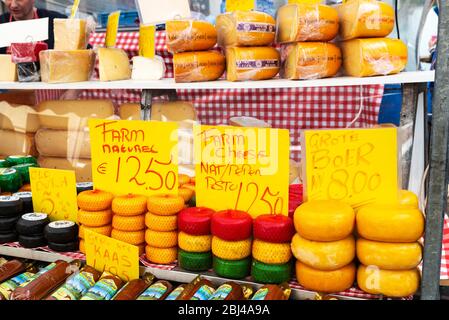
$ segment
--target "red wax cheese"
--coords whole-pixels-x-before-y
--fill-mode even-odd
[[[254,238],[267,242],[272,243],[282,243],[291,242],[293,236],[295,232],[293,221],[292,219],[286,216],[280,215],[272,215],[268,214],[259,216],[254,220],[253,231]]]
[[[191,235],[211,235],[211,218],[215,211],[211,209],[203,207],[193,207],[191,208],[187,208],[181,211],[178,216],[178,230]]]
[[[242,211],[232,210],[227,210],[225,211],[221,211],[214,214],[211,221],[211,230],[213,235],[223,240],[228,241],[239,241],[251,238],[252,228],[252,217],[247,213]]]

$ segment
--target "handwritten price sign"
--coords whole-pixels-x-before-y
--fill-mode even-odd
[[[178,190],[178,136],[176,123],[151,121],[117,121],[90,119],[89,124],[91,141],[92,169],[93,181],[95,188],[111,192],[116,195],[120,195],[132,193],[141,195],[162,194],[177,194]]]
[[[308,130],[304,131],[301,144],[305,149],[305,159],[302,163],[305,188],[305,200],[331,199],[344,201],[356,208],[375,201],[393,201],[397,200],[398,181],[397,132],[396,128],[380,128],[378,129]]]
[[[255,1],[257,0],[226,0],[226,6],[225,11],[228,12],[236,11],[240,10],[244,11],[253,10],[255,6]]]
[[[59,220],[69,220],[77,223],[77,216],[78,210],[77,201],[76,180],[74,171],[61,170],[38,168],[29,168],[30,178],[30,182],[33,193],[33,207],[36,212],[46,213],[52,221]]]
[[[263,214],[279,214],[288,215],[289,156],[289,130],[252,128],[201,126],[194,126],[194,137],[196,169],[196,197],[198,206],[203,206],[219,210],[231,209],[246,211],[254,217]]]

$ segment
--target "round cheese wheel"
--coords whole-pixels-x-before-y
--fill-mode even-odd
[[[186,20],[171,20],[166,22],[166,43],[168,51],[172,53],[175,53],[187,51],[199,51],[208,50],[215,46],[217,42],[217,31],[214,25],[206,21]]]
[[[218,276],[226,278],[235,279],[242,279],[250,274],[251,262],[251,256],[244,259],[238,260],[225,260],[215,256],[213,258],[213,267],[214,271]]]
[[[369,240],[385,242],[415,242],[419,240],[423,234],[424,230],[424,215],[417,209],[412,207],[396,205],[371,204],[363,207],[358,210],[356,219],[357,231],[360,236]]]
[[[79,235],[78,233],[79,238],[84,239],[84,230],[88,230],[110,237],[111,231],[112,231],[112,227],[111,225],[107,225],[99,227],[89,227],[85,225],[80,225],[79,230]]]
[[[78,205],[80,209],[88,211],[99,211],[108,209],[111,207],[113,196],[111,193],[99,190],[88,190],[82,192],[78,194],[77,199]]]
[[[148,211],[154,214],[166,216],[167,215],[174,215],[181,211],[184,207],[184,200],[182,197],[175,195],[154,195],[147,198],[147,207]]]
[[[115,229],[114,228],[111,232],[111,238],[112,238],[134,245],[140,245],[145,242],[145,231],[122,231]]]
[[[364,291],[371,294],[381,294],[390,297],[396,297],[396,298],[409,296],[415,294],[419,287],[420,274],[418,269],[404,270],[383,270],[373,266],[360,265],[357,272],[357,285]]]
[[[112,220],[112,211],[108,209],[109,210],[97,211],[87,211],[80,209],[78,212],[78,222],[83,225],[90,227],[99,227],[107,225],[110,225]]]
[[[190,177],[187,175],[183,174],[179,174],[178,177],[178,181],[179,187],[180,187],[186,184],[190,183]]]
[[[177,247],[167,248],[162,248],[152,247],[147,245],[145,249],[146,259],[151,262],[157,264],[162,264],[166,265],[171,264],[175,262],[177,258]]]
[[[318,200],[304,203],[295,210],[294,217],[294,223],[296,230],[303,238],[314,241],[336,241],[341,240],[349,236],[353,231],[355,219],[355,214],[352,208],[347,204],[334,200]]]
[[[128,194],[130,195],[119,196],[115,197],[112,202],[112,211],[117,215],[126,216],[130,216],[141,215],[145,213],[147,209],[147,198],[143,196]]]
[[[418,198],[415,193],[412,192],[407,190],[400,190],[399,193],[399,204],[401,205],[410,206],[415,208],[419,208],[419,203]]]
[[[330,271],[339,269],[347,265],[354,260],[356,251],[355,241],[353,236],[351,235],[346,238],[345,239],[331,242],[325,242],[311,241],[301,237],[298,233],[293,238],[291,245],[291,249],[294,255],[298,260],[312,268],[325,271]]]
[[[193,235],[211,235],[211,221],[214,210],[208,208],[200,207],[191,207],[193,208],[188,208],[181,211],[178,216],[178,230]]]
[[[268,264],[283,264],[288,262],[292,258],[292,253],[290,247],[290,243],[271,243],[256,239],[253,241],[252,252],[253,258],[263,263]]]
[[[253,225],[253,234],[254,238],[268,242],[275,243],[283,243],[290,242],[295,232],[293,223],[292,219],[286,216],[280,215],[260,215],[254,220]]]
[[[179,53],[174,54],[173,58],[174,72],[174,77],[176,82],[192,82],[211,81],[219,79],[223,74],[225,70],[225,58],[220,52],[210,50],[212,51],[203,51]]]
[[[260,262],[256,260],[253,260],[251,270],[251,276],[254,281],[265,284],[269,283],[272,284],[272,283],[279,284],[290,280],[292,272],[292,263],[290,262],[283,264],[265,264]]]
[[[212,235],[202,235],[198,236],[190,235],[181,231],[178,235],[178,247],[187,252],[207,252],[211,250]]]
[[[211,252],[205,252],[199,253],[187,252],[179,249],[178,256],[178,263],[181,268],[186,270],[193,271],[206,271],[212,268],[212,256]]]
[[[230,241],[238,241],[247,239],[251,238],[252,226],[252,217],[247,213],[242,211],[234,210],[225,210],[213,214],[211,221],[211,234],[223,240]]]
[[[249,239],[238,241],[226,241],[214,236],[212,239],[212,250],[213,254],[219,258],[226,260],[240,260],[245,258],[251,256],[251,239]]]
[[[114,215],[112,219],[112,227],[115,229],[123,231],[137,231],[144,230],[145,228],[145,215],[130,216],[130,217],[126,216]]]
[[[155,231],[148,229],[145,232],[145,241],[149,246],[161,248],[168,248],[177,246],[178,242],[178,235],[176,231],[165,232]]]
[[[180,187],[178,190],[178,195],[184,199],[185,203],[189,202],[190,200],[193,196],[195,192],[191,189],[190,188],[186,188]]]
[[[176,215],[168,216],[161,216],[153,214],[149,212],[145,214],[145,225],[150,229],[156,231],[173,231],[177,229],[178,218]]]

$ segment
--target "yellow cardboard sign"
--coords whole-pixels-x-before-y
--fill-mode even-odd
[[[229,209],[246,211],[254,217],[264,214],[279,214],[288,215],[289,160],[289,134],[288,130],[223,126],[204,126],[196,125],[194,129],[194,138],[196,173],[196,197],[197,205],[219,210]]]
[[[155,54],[155,37],[156,27],[153,25],[140,25],[139,40],[139,56],[142,56],[150,59],[154,58]]]
[[[32,199],[34,211],[48,214],[50,219],[53,221],[58,220],[69,220],[77,223],[78,205],[77,207],[77,202],[76,179],[74,171],[39,168],[29,168],[30,178],[30,182],[33,195]]]
[[[86,255],[86,263],[90,266],[101,272],[106,271],[117,276],[126,281],[134,280],[139,278],[139,251],[138,247],[94,232],[87,229],[84,231]]]
[[[173,122],[108,120],[89,119],[91,147],[92,171],[94,188],[110,192],[116,195],[135,194],[148,196],[154,194],[178,194],[178,124]]]
[[[288,3],[291,4],[315,4],[326,3],[322,1],[324,0],[288,0]],[[343,1],[344,3],[344,0]]]
[[[108,18],[105,43],[106,47],[115,47],[116,43],[117,36],[121,11],[116,11],[112,13],[108,16]]]
[[[255,0],[226,0],[226,6],[225,11],[228,12],[236,11],[240,10],[244,11],[253,10],[255,7]]]
[[[380,128],[376,129],[346,129],[324,130],[305,130],[302,135],[303,157],[302,166],[305,192],[304,197],[306,201],[331,199],[344,201],[356,208],[372,202],[388,202],[397,200],[398,180],[398,157],[397,134],[396,128]]]

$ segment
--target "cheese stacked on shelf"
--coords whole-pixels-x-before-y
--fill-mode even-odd
[[[17,81],[18,78],[16,65],[12,61],[12,56],[9,54],[0,54],[0,70],[3,70],[0,74],[0,82],[12,82]]]

